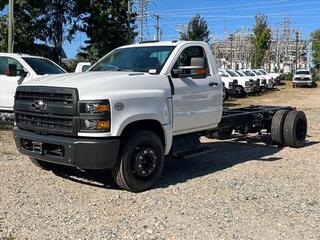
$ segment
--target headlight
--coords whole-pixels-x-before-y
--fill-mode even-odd
[[[81,101],[79,106],[80,112],[80,127],[79,125],[80,132],[110,132],[111,126],[111,119],[110,102],[107,100],[100,100],[96,101]]]
[[[246,81],[245,84],[245,86],[250,86],[250,82],[248,81]]]

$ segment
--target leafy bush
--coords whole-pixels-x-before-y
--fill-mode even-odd
[[[291,73],[282,73],[280,76],[280,80],[285,81],[292,81],[293,77],[293,74]]]

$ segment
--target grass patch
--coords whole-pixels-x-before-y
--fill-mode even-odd
[[[11,235],[10,235],[6,237],[4,237],[0,240],[16,240],[16,238]]]
[[[8,131],[12,130],[14,126],[10,124],[4,124],[0,123],[0,131]]]

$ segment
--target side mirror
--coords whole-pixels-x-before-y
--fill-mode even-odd
[[[81,62],[77,64],[75,71],[77,73],[85,72],[91,67],[91,63],[87,62]]]
[[[6,75],[10,77],[14,77],[17,76],[17,65],[13,64],[9,64],[8,67],[7,72],[6,70]]]
[[[28,72],[27,71],[23,69],[23,70],[20,71],[19,76],[23,77],[23,78],[28,76]]]
[[[179,69],[173,69],[173,73],[178,77],[182,78],[191,77],[198,77],[207,75],[207,70],[205,67],[205,59],[202,57],[193,57],[195,58],[191,58],[191,66],[181,66],[177,68]]]

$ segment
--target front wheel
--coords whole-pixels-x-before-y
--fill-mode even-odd
[[[140,192],[152,188],[156,183],[160,177],[164,166],[164,149],[163,144],[159,136],[151,131],[145,130],[141,130],[128,135],[123,142],[118,162],[112,170],[112,174],[115,181],[120,188],[133,192]]]
[[[224,88],[223,93],[223,101],[224,101],[228,100],[229,96],[229,94],[227,88]]]
[[[246,93],[243,87],[239,85],[237,87],[236,85],[235,92],[235,96],[238,97],[245,97],[246,95]]]

